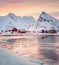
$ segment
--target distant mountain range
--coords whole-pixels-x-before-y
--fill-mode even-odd
[[[56,19],[44,12],[42,12],[38,19],[39,20],[35,20],[32,16],[24,16],[22,17],[14,15],[16,14],[10,13],[8,15],[4,16],[0,16],[0,31],[3,30],[3,31],[7,31],[13,28],[22,29],[29,30],[30,31],[34,31],[32,30],[37,31],[41,31],[42,29],[47,30],[56,29],[54,30],[59,30],[59,20]]]

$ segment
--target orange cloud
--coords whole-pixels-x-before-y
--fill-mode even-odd
[[[52,12],[54,13],[50,13],[50,15],[54,16],[55,18],[59,19],[59,12]]]
[[[17,15],[21,16],[25,15],[29,15],[30,17],[30,15],[36,17],[34,18],[38,18],[39,14],[43,11],[48,12],[46,13],[58,12],[59,10],[59,0],[0,0],[0,15],[7,15],[9,12],[14,13]]]

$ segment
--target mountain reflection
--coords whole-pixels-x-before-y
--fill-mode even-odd
[[[40,52],[39,50],[41,56],[44,57],[42,59],[46,60],[47,63],[47,61],[52,62],[57,62],[58,61],[58,57],[59,57],[56,52],[56,46],[57,42],[56,44],[57,40],[57,36],[53,36],[49,35],[51,36],[47,35],[46,36],[42,36],[38,37],[39,45],[40,50],[39,48]]]

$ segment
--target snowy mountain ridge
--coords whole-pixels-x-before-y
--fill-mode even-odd
[[[16,14],[10,13],[8,15],[4,16],[0,16],[0,30],[4,30],[4,31],[12,29],[10,28],[14,28],[14,27],[18,29],[23,29],[27,30],[29,27],[33,26],[36,20],[34,18],[30,16],[24,16],[22,17],[14,15]]]
[[[46,30],[50,30],[54,29],[55,30],[59,30],[59,20],[56,19],[48,14],[44,12],[42,12],[37,21],[31,16],[24,16],[22,17],[14,15],[16,14],[10,13],[8,15],[4,16],[0,16],[0,30],[3,30],[4,31],[12,29],[12,28],[23,29],[30,31],[41,31],[42,29]]]

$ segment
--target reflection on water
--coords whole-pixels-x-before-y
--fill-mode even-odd
[[[8,37],[9,36],[5,37],[1,37],[0,40],[0,46],[3,46],[9,49],[9,50],[13,50],[12,51],[17,53],[18,54],[25,55],[25,56],[37,58],[45,62],[45,63],[49,63],[51,65],[58,65],[59,63],[58,64],[59,58],[59,36],[45,35],[47,36],[14,36],[16,37],[12,36]],[[8,43],[9,43],[9,44],[8,45]]]
[[[38,38],[38,40],[40,43],[39,43],[39,47],[40,47],[40,55],[42,56],[43,61],[45,61],[46,63],[52,63],[50,65],[55,65],[55,63],[56,63],[56,65],[58,65],[59,63],[57,64],[56,62],[58,62],[59,61],[59,55],[58,54],[59,54],[59,51],[58,52],[56,51],[57,50],[57,45],[59,45],[59,41],[58,40],[59,38],[58,36],[47,36],[47,35],[46,36],[42,36]],[[58,42],[57,41],[58,41]],[[59,49],[58,49],[59,50]]]
[[[39,35],[39,38],[41,38],[39,42],[44,43],[56,43],[56,36],[52,36],[51,34],[51,36],[47,35],[46,36],[42,36],[40,37]]]

